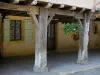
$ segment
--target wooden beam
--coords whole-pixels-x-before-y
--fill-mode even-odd
[[[48,21],[47,26],[48,26],[55,15],[53,12],[48,19]]]
[[[75,18],[83,19],[83,14],[77,12],[76,14],[76,11],[73,15],[73,11],[66,10],[54,9],[50,8],[52,9],[49,9],[50,14],[53,13],[54,13],[58,15],[60,15],[71,16],[75,16]]]
[[[47,8],[51,8],[53,4],[54,3],[49,3],[44,7]]]
[[[79,18],[78,21],[79,23],[81,28],[83,29],[83,24],[81,20]],[[81,31],[82,31],[82,30],[81,29]]]
[[[25,4],[32,5],[37,5],[37,0],[25,0]]]
[[[27,11],[30,11],[28,13],[30,16],[32,20],[33,24],[35,24],[37,30],[38,28],[39,30],[39,22],[37,18],[34,10],[31,9]]]
[[[77,7],[73,6],[68,10],[76,10],[76,8]]]
[[[33,0],[30,5],[37,5],[37,0]]]
[[[87,9],[84,8],[79,12],[82,13]]]
[[[28,11],[28,9],[34,9],[36,11],[34,12],[38,14],[39,10],[38,12],[39,8],[40,7],[26,5],[18,5],[10,4],[2,2],[0,2],[0,9],[10,10],[21,11]]]
[[[11,0],[13,4],[14,3],[19,3],[20,0]]]
[[[39,14],[39,8],[44,8],[42,7],[35,6],[23,5],[18,5],[10,4],[2,2],[0,2],[0,9],[12,10],[19,11],[28,11],[30,9],[36,10],[34,12],[35,14]],[[49,10],[49,14],[54,13],[58,15],[62,15],[71,16],[75,16],[77,18],[83,19],[83,14],[79,13],[77,13],[73,14],[73,11],[65,10],[58,9],[50,8]]]
[[[59,8],[64,8],[66,6],[63,4],[61,4]]]

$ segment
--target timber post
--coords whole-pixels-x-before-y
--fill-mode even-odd
[[[80,32],[80,34],[79,47],[78,58],[77,63],[84,64],[88,63],[88,48],[89,34],[90,21],[91,21],[92,12],[87,13],[89,14],[85,14],[84,19],[84,23],[81,22],[82,25],[83,23],[83,28]]]
[[[79,33],[79,47],[78,56],[77,63],[80,63],[81,58],[82,54],[83,46],[83,28],[84,30],[83,26],[83,22],[79,19],[78,20],[81,26],[81,31]]]
[[[1,13],[0,14],[0,57],[2,57],[3,44],[3,30],[2,19],[3,17]]]
[[[39,16],[37,20],[36,14],[32,11],[34,10],[29,10],[29,14],[31,18],[33,23],[35,23],[36,28],[34,29],[36,30],[35,33],[36,31],[35,35],[36,39],[35,37],[35,44],[36,42],[35,47],[35,63],[33,69],[35,72],[47,72],[48,71],[47,64],[47,27],[51,21],[54,15],[51,15],[48,19],[49,14],[48,11],[49,13],[48,9],[44,8],[39,8]]]

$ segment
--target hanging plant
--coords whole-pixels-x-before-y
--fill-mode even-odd
[[[66,23],[68,24],[64,24],[64,34],[66,35],[72,33],[72,34],[77,33],[79,33],[81,29],[81,25],[78,23]]]
[[[78,33],[74,32],[73,36],[73,40],[77,41],[78,39],[79,41],[79,33],[77,32]]]

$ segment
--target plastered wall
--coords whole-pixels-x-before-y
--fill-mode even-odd
[[[34,48],[35,44],[35,31],[34,33],[35,29],[35,26],[33,25],[31,20],[29,19],[31,18],[25,17],[11,16],[7,16],[5,20],[4,21],[3,27],[4,35],[3,44],[3,48],[2,55],[6,57],[7,56],[16,56],[29,55],[33,55],[34,54],[34,50],[35,46]],[[18,41],[10,41],[10,23],[9,25],[10,20],[21,20],[22,24],[21,22],[22,26],[21,27],[22,29],[22,40]]]
[[[72,34],[71,36],[70,34],[66,36],[66,34],[65,36],[63,31],[62,27],[63,29],[63,24],[62,23],[58,23],[57,26],[57,35],[56,39],[57,37],[57,42],[56,46],[57,48],[57,52],[64,52],[73,51],[77,51],[78,49],[79,44],[79,40],[77,41],[73,40]],[[96,32],[98,33],[94,34],[94,25],[95,27],[94,23],[91,24],[90,28],[89,37],[90,35],[89,40],[89,46],[88,44],[89,50],[93,50],[98,49],[99,51],[100,47],[100,21],[95,21],[96,26],[97,24],[97,28]]]
[[[56,41],[57,45],[56,43],[56,48],[57,52],[61,52],[74,51],[78,49],[78,41],[74,41],[72,35],[71,34],[67,35],[64,34],[63,30],[64,24],[60,23],[57,24],[57,28],[56,33],[57,31],[56,38],[57,40]]]
[[[34,25],[30,22],[30,18],[22,17],[11,16],[9,17],[9,16],[5,18],[7,19],[17,19],[15,20],[21,19],[23,23],[22,25],[23,25],[24,30],[22,31],[23,33],[23,40],[19,41],[14,41],[12,42],[8,39],[9,35],[8,31],[6,31],[7,29],[7,27],[9,28],[8,24],[3,24],[6,25],[4,28],[4,38],[2,55],[5,56],[16,56],[29,55],[33,55],[35,50],[35,25]],[[77,51],[78,49],[79,43],[79,39],[78,41],[73,40],[73,38],[71,34],[67,35],[68,36],[64,35],[63,28],[63,24],[59,23],[55,26],[57,27],[56,30],[56,51],[58,52],[62,52]],[[98,21],[95,22],[97,26],[97,32],[98,33],[94,34],[94,24],[91,25],[90,30],[89,36],[90,34],[89,41],[89,49],[98,49],[99,51],[100,47],[100,39],[99,41],[100,37],[100,22]]]
[[[89,36],[90,36],[89,39],[89,49],[98,49],[99,51],[100,47],[100,21],[95,21],[95,22],[91,24]],[[96,24],[97,26],[96,34],[94,34],[94,32],[95,28],[94,30],[95,26]]]

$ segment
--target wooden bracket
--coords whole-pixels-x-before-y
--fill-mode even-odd
[[[63,4],[61,4],[59,8],[64,8],[66,6]]]
[[[78,21],[82,26],[82,23],[80,19],[78,19]]]
[[[37,30],[39,27],[39,22],[37,18],[35,12],[34,14],[34,10],[28,10],[28,14],[29,14],[32,20],[33,24],[35,23]]]
[[[53,12],[48,19],[47,25],[47,27],[55,15]]]
[[[30,4],[31,5],[36,5],[37,4],[37,0],[33,0]]]
[[[20,0],[12,0],[14,4],[15,3],[19,3]]]
[[[81,20],[79,19],[77,19],[80,24],[80,25],[83,30],[83,24]]]
[[[53,4],[54,3],[49,3],[44,7],[47,8],[51,8]]]
[[[76,10],[76,8],[77,7],[73,6],[68,10]]]
[[[82,13],[87,9],[84,8],[79,12]]]

